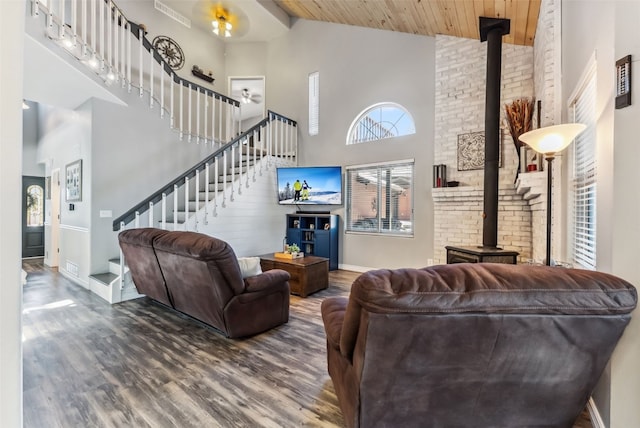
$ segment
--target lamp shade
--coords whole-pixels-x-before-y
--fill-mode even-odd
[[[544,154],[551,154],[560,152],[566,148],[580,133],[586,129],[586,125],[575,123],[550,126],[530,131],[520,135],[519,140],[527,145],[537,152]]]

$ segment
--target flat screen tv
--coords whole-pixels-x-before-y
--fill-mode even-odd
[[[324,166],[320,167],[281,167],[277,169],[278,202],[282,205],[342,205],[342,172],[340,166]]]

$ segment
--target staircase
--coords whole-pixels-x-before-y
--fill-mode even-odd
[[[113,231],[118,232],[126,228],[155,227],[164,229],[198,231],[238,198],[267,171],[278,165],[295,165],[297,152],[297,125],[295,121],[271,111],[257,124],[246,130],[242,130],[240,102],[180,77],[163,59],[145,36],[144,27],[129,21],[121,10],[111,0],[60,0],[48,3],[49,7],[36,0],[30,0],[30,13],[34,18],[42,20],[45,34],[78,60],[78,67],[84,67],[94,73],[111,90],[138,91],[141,102],[158,111],[161,118],[167,119],[169,128],[179,134],[179,139],[209,145],[213,153],[121,215],[113,223]],[[109,261],[109,271],[90,274],[89,289],[111,303],[138,297],[121,253]]]

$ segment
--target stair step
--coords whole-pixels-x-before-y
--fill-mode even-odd
[[[109,285],[115,280],[119,277],[119,276],[109,272],[105,272],[105,273],[94,274],[90,275],[90,279],[91,278],[98,282],[108,286]]]

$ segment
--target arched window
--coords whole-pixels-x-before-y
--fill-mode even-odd
[[[349,130],[347,138],[347,144],[354,144],[414,134],[415,132],[415,126],[414,121],[410,113],[402,106],[395,103],[386,102],[376,104],[369,107],[359,114],[353,122]]]
[[[27,227],[42,227],[44,224],[44,195],[43,188],[38,185],[30,185],[27,189],[26,193],[27,203],[26,201],[27,215]]]

